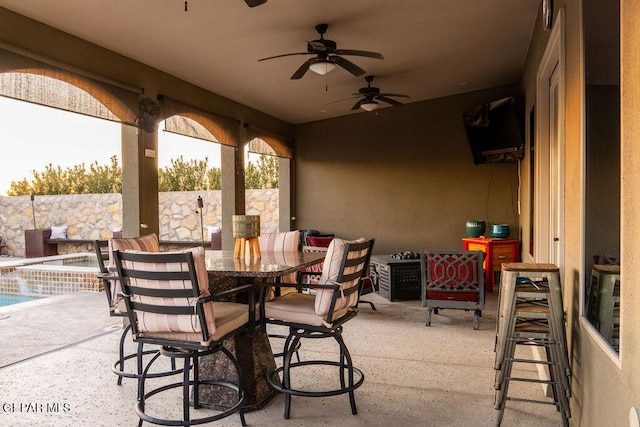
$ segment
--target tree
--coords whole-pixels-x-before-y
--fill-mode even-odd
[[[43,171],[32,171],[32,178],[11,182],[8,196],[42,195],[119,193],[122,185],[122,172],[118,164],[117,156],[113,155],[110,160],[110,165],[100,165],[96,162],[90,163],[88,170],[84,163],[63,169],[50,163]],[[158,186],[160,192],[171,191],[194,191],[221,190],[221,169],[217,167],[208,167],[208,159],[185,161],[181,155],[179,159],[171,159],[171,165],[164,168],[160,168],[158,172]],[[245,184],[247,189],[265,189],[278,188],[278,158],[273,156],[261,155],[256,163],[251,162],[247,165],[245,173]]]
[[[32,180],[25,179],[18,181],[11,182],[8,196],[41,195],[74,194],[101,193],[115,193],[120,191],[122,179],[122,173],[117,161],[117,156],[112,156],[110,165],[100,165],[96,162],[90,164],[88,172],[84,163],[63,169],[59,166],[47,165],[44,171],[40,172],[34,170]]]
[[[219,167],[208,168],[208,158],[201,160],[191,160],[186,163],[182,155],[177,159],[171,159],[171,166],[159,169],[158,180],[158,191],[187,191],[210,190],[217,190],[221,189],[221,173]]]
[[[245,170],[245,187],[248,189],[269,189],[278,188],[279,170],[278,157],[261,154],[260,155],[256,164],[252,162],[248,163]]]

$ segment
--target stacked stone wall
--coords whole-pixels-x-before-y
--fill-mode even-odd
[[[10,197],[0,196],[0,234],[6,244],[3,254],[20,257],[25,255],[24,240],[24,230],[34,228],[33,206],[35,210],[35,228],[47,228],[54,226],[67,225],[67,239],[106,239],[111,237],[114,231],[122,230],[122,198],[120,194],[83,194],[72,195],[35,196],[33,205],[29,196]],[[159,194],[159,236],[161,240],[183,241],[192,240],[199,241],[201,236],[200,221],[200,214],[196,212],[198,196],[202,197],[204,206],[202,214],[205,235],[209,226],[222,226],[222,218],[221,191],[195,191],[193,192],[165,192]],[[261,227],[263,232],[278,232],[279,198],[278,188],[269,190],[246,190],[246,214],[261,214]],[[67,252],[86,251],[88,245],[65,245]]]

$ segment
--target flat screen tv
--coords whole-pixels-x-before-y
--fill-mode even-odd
[[[507,97],[478,107],[471,112],[463,115],[468,141],[475,165],[486,163],[504,161],[515,161],[522,158],[524,153],[524,141],[522,119],[518,111],[513,97]]]

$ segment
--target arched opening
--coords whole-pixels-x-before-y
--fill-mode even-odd
[[[212,240],[219,241],[222,227],[222,176],[221,145],[213,134],[197,121],[186,116],[179,115],[168,118],[159,124],[158,147],[159,231],[161,240],[208,242]]]
[[[261,138],[256,137],[246,144],[244,161],[245,167],[245,210],[247,215],[261,215],[261,232],[265,233],[280,232],[280,203],[279,178],[280,174],[279,159],[271,146]]]
[[[124,128],[133,128],[135,114],[116,93],[110,93],[104,85],[63,71],[34,67],[2,67],[10,71],[0,72],[0,137],[3,153],[3,169],[0,193],[18,196],[35,196],[31,203],[27,197],[8,198],[4,203],[22,205],[11,207],[30,215],[12,216],[3,222],[1,234],[11,245],[12,254],[22,255],[25,250],[24,230],[64,226],[68,237],[87,239],[108,238],[114,232],[122,230],[123,221],[121,187],[122,145],[126,134],[136,134]],[[81,193],[87,196],[63,196]],[[130,101],[138,96],[132,93]]]

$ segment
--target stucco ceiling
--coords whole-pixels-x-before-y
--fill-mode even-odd
[[[348,97],[366,84],[363,77],[355,77],[339,67],[325,77],[309,72],[301,80],[290,80],[291,75],[309,56],[292,56],[260,62],[263,57],[306,50],[306,42],[318,38],[314,28],[317,23],[330,24],[326,37],[337,42],[338,48],[374,51],[384,54],[384,60],[351,56],[347,58],[376,77],[374,83],[381,91],[410,95],[413,102],[517,82],[520,78],[539,7],[539,0],[270,0],[263,5],[249,9],[243,0],[188,0],[188,11],[184,12],[184,0],[0,0],[0,6],[29,17],[156,68],[201,87],[291,123],[301,123],[348,114],[356,99],[334,102]]]

